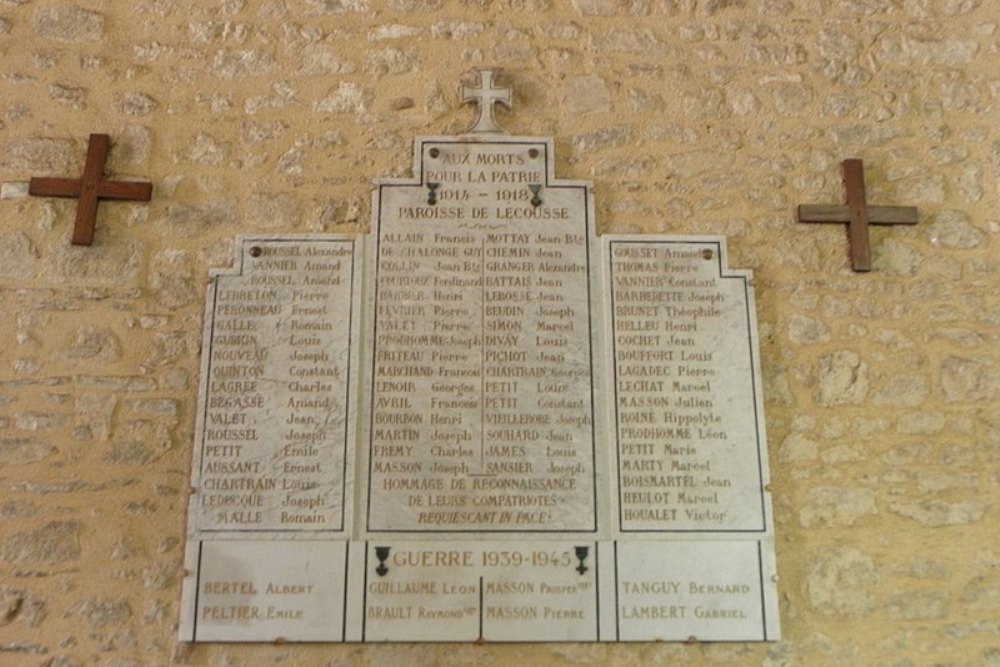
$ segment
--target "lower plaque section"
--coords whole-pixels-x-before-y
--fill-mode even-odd
[[[189,555],[193,573],[185,580],[181,638],[190,642],[606,642],[627,641],[771,641],[780,639],[772,542],[768,540],[614,541],[519,540],[507,541],[385,541],[357,542],[309,540],[229,541],[214,540],[191,543]]]
[[[618,542],[615,550],[618,641],[764,641],[777,639],[777,607],[771,544],[757,541],[698,542]]]
[[[344,639],[344,603],[347,568],[347,543],[343,541],[274,541],[270,542],[222,541],[203,541],[198,544],[198,568],[194,608],[185,610],[188,616],[182,624],[189,628],[191,641],[261,642],[266,641],[338,642]]]
[[[599,637],[599,600],[597,582],[596,543],[579,542],[400,542],[393,544],[369,543],[365,575],[363,640],[368,641],[597,641]]]

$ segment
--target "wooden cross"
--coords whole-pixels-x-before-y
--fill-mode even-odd
[[[798,206],[798,222],[803,223],[825,223],[829,222],[848,223],[848,232],[852,269],[856,272],[868,272],[872,269],[869,231],[868,224],[916,224],[918,220],[918,210],[914,207],[880,206],[867,206],[863,168],[863,161],[859,159],[846,159],[842,163],[847,206],[802,205]]]
[[[511,88],[493,88],[493,81],[495,73],[493,70],[478,70],[480,81],[478,87],[462,86],[462,103],[479,103],[479,117],[475,125],[471,128],[470,132],[504,132],[497,122],[494,115],[494,104],[499,103],[509,110],[512,106]]]
[[[58,178],[31,178],[29,185],[29,194],[35,196],[49,196],[79,199],[72,240],[73,245],[91,246],[93,240],[99,199],[110,199],[144,201],[151,201],[152,187],[151,183],[114,181],[104,180],[104,165],[108,154],[110,140],[107,134],[90,134],[84,171],[80,179]]]

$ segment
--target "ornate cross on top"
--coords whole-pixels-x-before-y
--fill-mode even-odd
[[[504,132],[497,122],[494,115],[494,104],[499,103],[509,110],[512,106],[511,88],[493,88],[493,81],[495,74],[495,70],[477,70],[480,79],[478,87],[462,86],[462,103],[479,103],[479,117],[475,125],[471,128],[470,132]]]
[[[847,159],[842,164],[847,202],[847,206],[800,205],[798,209],[798,222],[803,223],[821,223],[828,222],[849,223],[848,231],[852,269],[856,272],[868,272],[872,269],[869,231],[868,224],[916,224],[918,220],[918,210],[914,207],[880,206],[867,206],[863,168],[863,161],[859,159]]]
[[[72,240],[72,244],[90,246],[93,241],[98,203],[100,199],[111,199],[145,201],[151,200],[152,188],[151,183],[112,181],[104,180],[104,166],[109,149],[110,137],[105,134],[90,134],[84,171],[81,179],[55,178],[31,178],[29,185],[29,194],[35,196],[50,196],[79,199]]]

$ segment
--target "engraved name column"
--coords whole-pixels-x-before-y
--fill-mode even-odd
[[[196,501],[198,528],[205,532],[232,531],[343,530],[344,524],[350,361],[353,243],[344,241],[285,242],[247,239],[242,246],[241,275],[220,274],[215,278],[209,315],[207,386],[203,387],[200,476]]]
[[[594,530],[595,523],[592,343],[588,262],[592,235],[585,186],[550,183],[547,165],[549,146],[545,141],[508,139],[487,141],[422,141],[419,182],[384,184],[379,191],[371,406],[369,530],[441,531],[458,530]]]
[[[720,263],[721,244],[717,241],[649,240],[626,241],[620,238],[608,241],[610,250],[611,338],[614,351],[614,418],[616,423],[621,525],[623,531],[761,531],[765,529],[761,425],[758,418],[758,390],[753,361],[751,314],[746,272],[728,271]]]

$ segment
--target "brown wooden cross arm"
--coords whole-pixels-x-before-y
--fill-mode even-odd
[[[847,202],[847,206],[802,205],[798,207],[798,221],[802,223],[825,223],[829,222],[848,223],[848,232],[852,269],[856,272],[867,272],[872,270],[868,224],[916,224],[918,220],[918,210],[914,207],[884,206],[867,206],[862,159],[848,159],[843,161],[843,173]]]
[[[104,165],[109,151],[110,139],[107,134],[90,134],[86,159],[83,175],[80,179],[58,178],[31,178],[29,185],[29,194],[36,196],[49,196],[79,199],[72,240],[73,245],[91,245],[93,241],[99,199],[109,199],[143,201],[150,201],[152,193],[152,184],[143,182],[129,182],[104,180]]]

